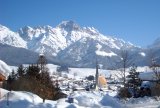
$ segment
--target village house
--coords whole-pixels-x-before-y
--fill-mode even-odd
[[[0,74],[0,86],[1,88],[3,83],[6,79],[6,76],[1,73]]]

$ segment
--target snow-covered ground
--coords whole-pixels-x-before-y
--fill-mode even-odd
[[[19,91],[18,92],[12,91],[10,92],[6,90],[2,89],[0,89],[1,93],[0,106],[0,108],[84,108],[88,107],[95,108],[101,108],[103,106],[108,106],[113,107],[111,106],[116,106],[116,104],[121,104],[115,102],[117,101],[108,95],[104,96],[102,93],[98,92],[84,92],[86,91],[80,92],[74,92],[72,95],[72,96],[74,99],[74,103],[69,103],[67,102],[67,98],[60,99],[56,101],[46,100],[45,103],[43,103],[41,98],[38,96],[29,92]],[[9,98],[9,105],[7,105],[7,95]],[[105,98],[106,99],[110,100],[110,102],[109,104],[107,101],[105,103]],[[111,100],[109,99],[113,99]]]
[[[125,103],[127,108],[160,108],[160,99],[158,99],[158,100],[152,97],[145,97],[141,98],[132,98],[130,99]]]
[[[139,98],[133,98],[123,101],[118,100],[118,99],[113,97],[113,93],[115,96],[115,93],[107,92],[103,93],[98,91],[75,91],[72,95],[73,99],[74,97],[74,102],[72,103],[68,103],[67,101],[68,99],[66,98],[60,99],[56,101],[48,100],[45,101],[45,103],[43,103],[41,98],[38,96],[32,93],[23,91],[12,91],[10,92],[6,90],[2,89],[0,89],[1,94],[0,103],[0,108],[160,108],[160,102],[159,98],[158,100],[154,98],[149,97]],[[8,95],[9,102],[8,106],[7,104],[7,97]],[[111,95],[112,93],[112,97]]]

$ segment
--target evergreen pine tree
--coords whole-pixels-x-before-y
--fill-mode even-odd
[[[20,65],[18,68],[17,73],[18,73],[18,77],[20,77],[24,75],[25,74],[25,70],[23,66],[24,65]]]
[[[16,80],[16,74],[14,70],[12,70],[11,75],[11,77],[13,81]]]
[[[66,97],[66,95],[60,91],[59,86],[55,86],[53,81],[49,73],[49,71],[47,67],[46,66],[46,60],[44,63],[43,59],[41,63],[40,61],[40,64],[33,65],[30,65],[24,69],[23,65],[20,65],[18,69],[17,68],[17,73],[16,75],[13,69],[11,76],[10,74],[7,81],[7,85],[5,87],[7,86],[8,90],[28,91],[36,94],[43,98],[43,102],[45,102],[45,99],[58,99],[64,97]],[[39,57],[41,58],[41,56]],[[41,59],[39,60],[41,61]],[[14,79],[16,80],[13,80]]]
[[[139,76],[139,72],[135,71],[137,70],[137,67],[134,65],[133,65],[130,70],[128,77],[128,88],[131,90],[133,90],[133,96],[136,97],[138,93],[137,94],[138,90],[139,85],[140,87],[141,82],[138,76]]]
[[[10,92],[12,89],[12,83],[13,81],[11,75],[9,75],[7,81],[7,88]]]
[[[37,66],[39,65],[33,65],[33,64],[29,66],[26,71],[26,76],[33,77],[34,78],[38,78],[40,70],[41,69]]]

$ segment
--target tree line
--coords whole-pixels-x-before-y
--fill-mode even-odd
[[[32,64],[26,67],[25,67],[22,65],[19,66],[16,73],[14,70],[13,70],[11,74],[8,78],[6,82],[3,86],[5,88],[11,91],[11,90],[20,91],[28,91],[38,95],[43,99],[43,103],[45,100],[45,99],[56,100],[63,97],[66,97],[66,95],[60,91],[60,89],[58,85],[58,82],[54,82],[49,73],[49,69],[41,62],[40,62],[36,64]]]

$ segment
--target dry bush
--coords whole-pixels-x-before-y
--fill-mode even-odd
[[[120,98],[128,98],[132,97],[131,93],[129,92],[127,88],[123,87],[124,88],[120,88],[118,95]]]
[[[160,96],[160,84],[156,84],[155,86],[151,88],[151,92],[152,96]]]

